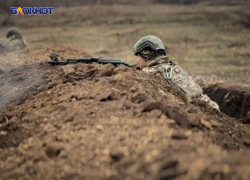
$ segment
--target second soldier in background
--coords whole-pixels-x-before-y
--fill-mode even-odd
[[[11,28],[7,31],[6,38],[10,39],[9,40],[6,44],[2,45],[1,43],[0,46],[0,54],[6,52],[10,52],[23,49],[24,48],[28,45],[27,44],[25,40],[23,40],[20,30],[17,28],[13,27]]]

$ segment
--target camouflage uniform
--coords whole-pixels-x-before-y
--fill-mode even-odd
[[[4,46],[3,51],[6,52],[10,52],[18,50],[20,50],[26,47],[26,42],[24,40],[20,39],[12,39]]]
[[[177,65],[171,61],[170,61],[168,57],[164,55],[162,55],[157,58],[153,60],[148,61],[145,66],[142,67],[142,71],[152,74],[156,75],[158,74],[164,78],[167,82],[175,86],[179,87],[180,91],[181,90],[193,100],[196,99],[198,102],[206,104],[215,109],[219,111],[219,106],[206,95],[203,92],[202,88],[185,72]],[[162,46],[159,40],[154,37],[154,41],[157,39],[159,47],[155,46],[156,48],[165,50],[165,47]],[[138,42],[140,45],[140,39],[135,46],[134,49],[134,54],[137,55],[137,48]],[[148,40],[148,36],[146,36],[147,38]]]
[[[0,53],[6,52],[10,52],[23,49],[24,48],[28,45],[27,44],[25,40],[23,40],[20,32],[17,28],[10,28],[7,33],[6,36],[8,38],[12,38],[9,41],[9,42],[4,45],[0,46]]]

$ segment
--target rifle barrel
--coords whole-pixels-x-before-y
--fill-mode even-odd
[[[58,60],[50,60],[45,62],[45,63],[53,65],[65,65],[70,64],[85,63],[89,64],[90,63],[109,64],[110,63],[116,66],[120,64],[122,64],[126,66],[130,66],[128,67],[134,66],[132,65],[127,63],[123,60],[117,59],[107,59],[91,58],[81,58],[79,59],[74,59]]]

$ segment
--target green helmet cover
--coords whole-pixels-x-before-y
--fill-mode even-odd
[[[138,40],[136,44],[135,44],[133,49],[134,55],[136,55],[144,49],[144,48],[149,47],[153,50],[155,51],[160,50],[164,50],[165,52],[165,47],[162,41],[157,37],[152,35],[147,35],[149,36],[145,36]]]
[[[14,35],[16,38],[22,38],[21,33],[19,29],[15,27],[10,28],[7,32],[6,37],[7,38],[8,38]]]

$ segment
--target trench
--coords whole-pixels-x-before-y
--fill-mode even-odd
[[[234,85],[226,84],[223,83],[219,84],[214,84],[208,85],[204,87],[204,93],[206,94],[214,101],[220,106],[220,110],[224,113],[231,117],[233,117],[237,119],[244,119],[249,118],[250,112],[250,89],[249,87]]]

